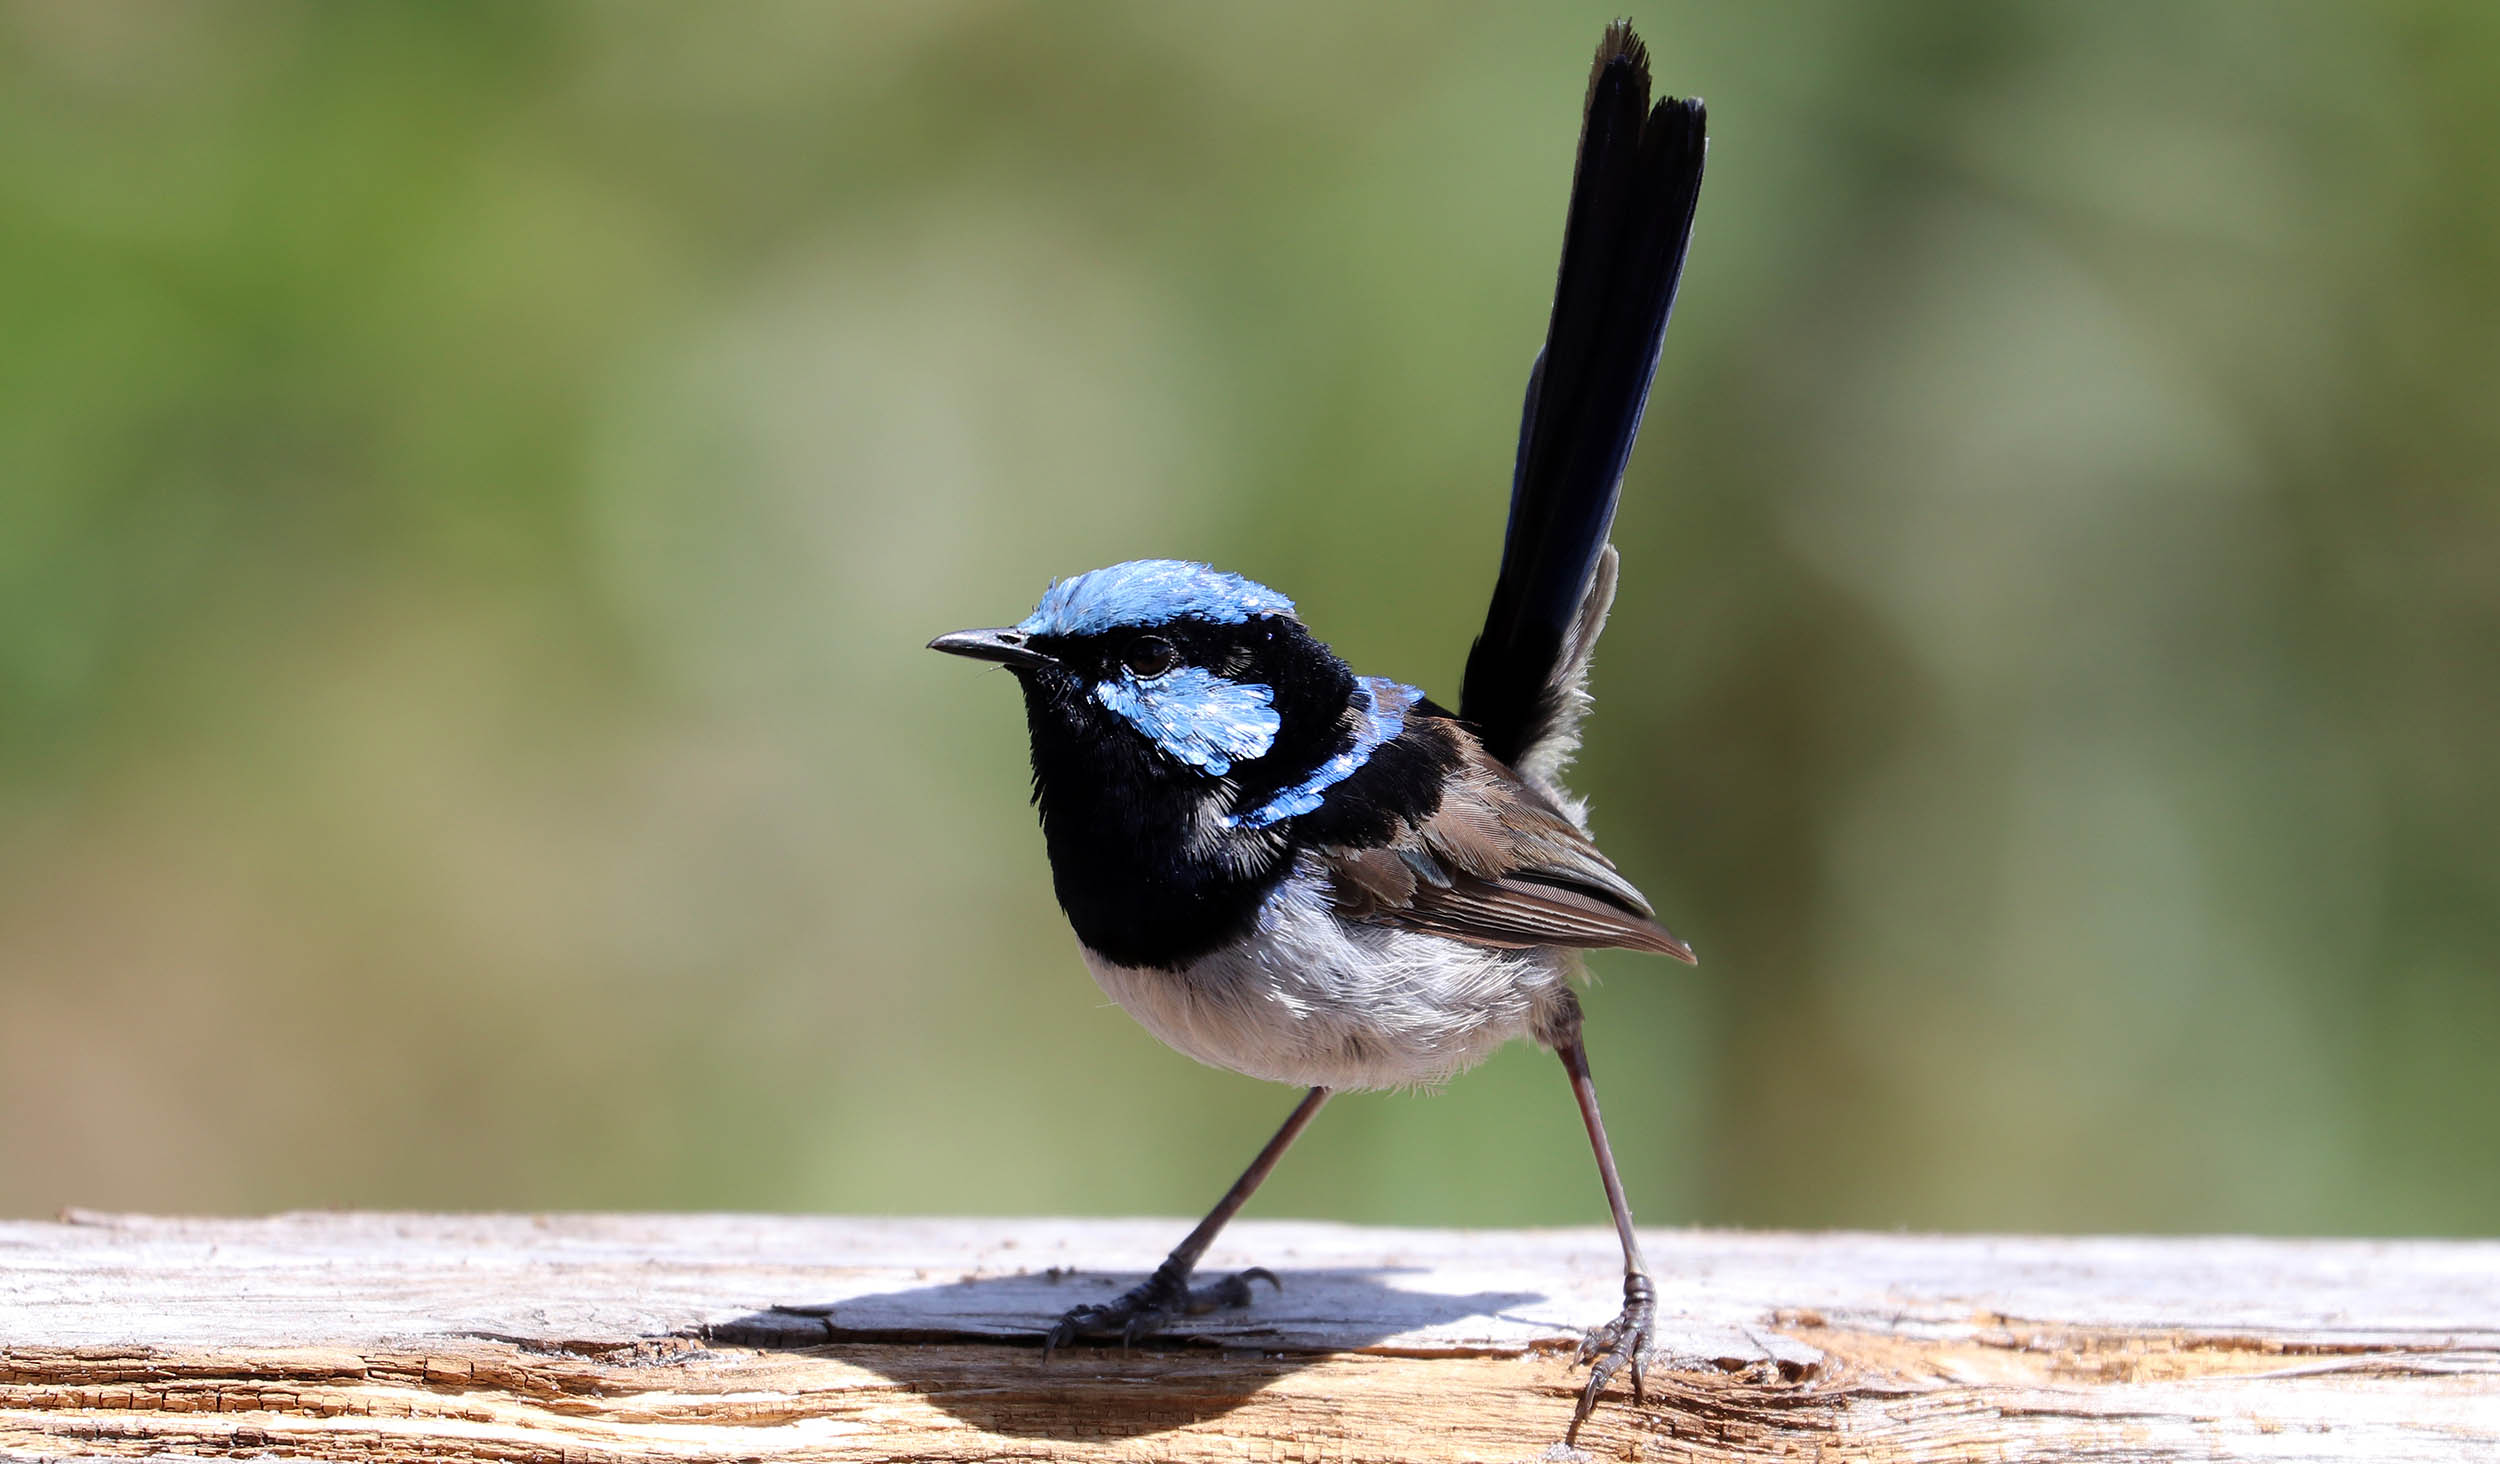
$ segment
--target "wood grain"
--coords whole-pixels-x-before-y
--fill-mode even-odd
[[[233,1221],[78,1215],[57,1223],[0,1223],[0,1458],[289,1455],[374,1460],[1527,1459],[1548,1457],[1569,1415],[1571,1342],[1618,1303],[1613,1239],[1605,1231],[1431,1232],[1245,1221],[1209,1264],[1266,1264],[1284,1276],[1285,1293],[1134,1350],[1084,1347],[1044,1365],[1031,1339],[1051,1316],[1137,1278],[1185,1227],[1181,1222],[873,1221],[741,1216],[460,1216],[316,1214]],[[1644,1407],[1613,1398],[1581,1436],[1592,1457],[1678,1460],[2500,1459],[2500,1243],[2062,1239],[1654,1231],[1644,1235],[1661,1284],[1665,1347]]]

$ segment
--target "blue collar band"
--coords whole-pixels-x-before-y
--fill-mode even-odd
[[[1223,821],[1226,827],[1250,830],[1264,829],[1285,819],[1313,811],[1320,806],[1327,791],[1363,767],[1377,747],[1401,735],[1407,711],[1424,697],[1422,691],[1384,678],[1360,677],[1352,709],[1358,718],[1352,745],[1328,759],[1300,783],[1283,790],[1257,809],[1245,814],[1227,815]]]

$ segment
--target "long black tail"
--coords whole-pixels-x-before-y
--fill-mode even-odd
[[[1469,654],[1459,710],[1494,755],[1511,764],[1564,726],[1571,689],[1561,663],[1565,642],[1595,579],[1682,270],[1703,171],[1706,125],[1701,101],[1667,98],[1650,110],[1647,51],[1625,21],[1605,32],[1592,74],[1548,336],[1528,386],[1500,573],[1482,633]]]

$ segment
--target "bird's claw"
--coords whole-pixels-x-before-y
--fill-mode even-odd
[[[1586,1333],[1576,1351],[1573,1366],[1590,1365],[1592,1369],[1581,1392],[1564,1443],[1575,1447],[1579,1427],[1590,1416],[1604,1387],[1621,1371],[1629,1367],[1634,1405],[1644,1404],[1645,1367],[1655,1344],[1655,1290],[1648,1277],[1636,1271],[1625,1277],[1625,1306],[1616,1318]]]
[[[1281,1293],[1281,1281],[1264,1267],[1252,1267],[1202,1286],[1190,1287],[1187,1272],[1159,1269],[1145,1281],[1108,1304],[1078,1306],[1067,1311],[1043,1337],[1044,1361],[1057,1350],[1085,1336],[1117,1336],[1123,1349],[1160,1330],[1175,1318],[1250,1306],[1253,1296],[1252,1281],[1264,1281]]]

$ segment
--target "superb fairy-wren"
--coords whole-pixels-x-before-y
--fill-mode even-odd
[[[1528,383],[1500,571],[1454,714],[1407,684],[1356,675],[1301,624],[1284,595],[1194,562],[1141,559],[1056,582],[1019,625],[939,636],[932,648],[1005,664],[1022,684],[1036,795],[1057,893],[1099,986],[1160,1039],[1203,1062],[1310,1091],[1234,1187],[1149,1279],[1110,1304],[1075,1307],[1049,1330],[1046,1349],[1092,1334],[1133,1339],[1180,1315],[1247,1304],[1256,1270],[1193,1287],[1196,1261],[1333,1091],[1436,1083],[1525,1034],[1559,1054],[1583,1116],[1625,1256],[1624,1309],[1580,1348],[1591,1369],[1569,1429],[1575,1435],[1609,1378],[1628,1365],[1637,1398],[1654,1325],[1655,1299],[1596,1102],[1572,983],[1583,948],[1620,947],[1694,959],[1589,837],[1584,808],[1558,782],[1588,708],[1587,669],[1617,584],[1609,529],[1682,269],[1703,170],[1706,118],[1698,100],[1649,101],[1648,56],[1626,22],[1606,30],[1590,82],[1549,332]]]

